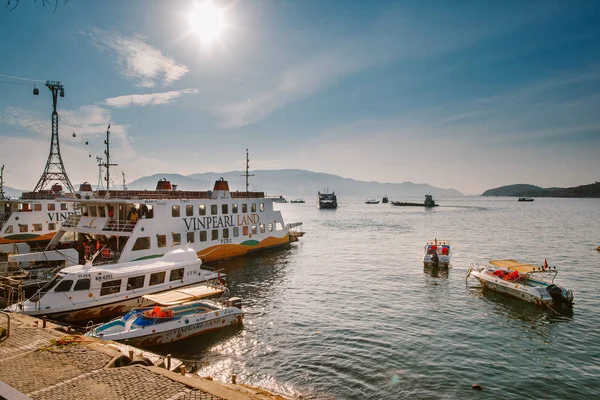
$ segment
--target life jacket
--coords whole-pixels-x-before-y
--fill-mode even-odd
[[[106,259],[110,258],[111,256],[111,250],[109,248],[105,247],[102,251],[102,257]]]

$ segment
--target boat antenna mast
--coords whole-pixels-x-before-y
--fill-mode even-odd
[[[3,188],[3,177],[4,165],[2,165],[2,167],[0,169],[0,200],[4,200],[5,198]]]
[[[241,175],[241,176],[245,177],[246,194],[246,198],[249,198],[249,179],[247,179],[251,176],[256,176],[253,174],[249,174],[249,162],[248,149],[246,149],[246,165],[245,174]]]
[[[110,161],[110,125],[109,123],[106,133],[106,138],[104,142],[106,145],[106,149],[104,152],[106,157],[106,161],[103,165],[106,169],[106,175],[105,179],[107,183],[106,185],[107,189],[106,195],[107,199],[109,197],[110,179],[110,167],[112,166],[116,166],[119,164],[111,164]]]
[[[127,190],[125,176],[124,171],[122,171],[122,176],[123,180],[122,183],[123,191],[126,191]]]
[[[53,104],[52,121],[52,131],[50,153],[43,174],[35,187],[34,192],[42,190],[53,181],[59,181],[72,193],[75,191],[68,177],[61,157],[59,144],[58,127],[58,123],[57,102],[58,96],[64,97],[64,87],[60,82],[54,81],[46,81],[45,85],[52,93]],[[39,95],[39,90],[34,88],[34,95]]]

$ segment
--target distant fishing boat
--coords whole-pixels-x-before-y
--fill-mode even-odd
[[[521,263],[510,259],[505,260],[491,260],[487,266],[470,265],[466,277],[473,276],[480,282],[483,287],[529,302],[540,305],[548,305],[573,307],[573,294],[571,290],[554,284],[554,280],[558,272],[555,268],[551,270],[545,260],[543,266]]]
[[[521,197],[517,200],[520,202],[533,202],[534,200],[533,198],[529,197]]]
[[[369,199],[364,203],[367,204],[379,204],[379,200],[373,199]]]
[[[383,203],[388,203],[389,201],[388,197],[387,196],[387,195],[383,197],[382,202]]]
[[[422,203],[402,202],[396,201],[392,201],[391,204],[395,206],[405,206],[420,207],[424,207],[429,208],[439,206],[435,202],[432,197],[432,195],[425,195],[425,201]]]
[[[273,201],[275,203],[288,203],[287,199],[286,199],[282,196],[277,197],[279,198],[274,198]]]
[[[294,199],[296,200],[291,200],[290,203],[304,203],[306,202],[302,199]]]

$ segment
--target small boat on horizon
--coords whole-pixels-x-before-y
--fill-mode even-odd
[[[304,200],[300,198],[300,199],[291,200],[290,203],[305,203],[305,201]]]
[[[534,200],[533,198],[529,197],[521,197],[517,200],[520,202],[533,202]]]
[[[538,305],[549,305],[572,307],[574,298],[571,290],[554,284],[554,280],[558,272],[555,267],[550,269],[545,259],[543,266],[536,266],[531,264],[521,263],[511,259],[504,260],[491,260],[488,266],[470,265],[466,277],[473,276],[480,282],[483,287],[498,292]]]
[[[436,204],[431,195],[427,194],[429,195],[425,195],[425,201],[422,203],[403,202],[397,201],[391,201],[391,204],[395,206],[404,206],[421,207],[425,207],[427,208],[436,207],[440,205]]]
[[[427,241],[424,250],[424,255],[423,260],[424,266],[433,266],[448,267],[450,262],[451,256],[451,252],[450,241],[446,240],[439,240],[435,239],[432,241]]]
[[[387,195],[383,197],[382,202],[383,203],[388,203],[389,201],[388,197],[387,196]]]
[[[369,199],[364,203],[367,204],[379,204],[379,200],[373,199]]]
[[[118,318],[94,328],[85,335],[105,340],[124,341],[134,346],[149,347],[177,341],[223,328],[242,324],[244,313],[241,309],[242,305],[239,297],[226,298],[228,291],[224,286],[201,285],[193,287],[174,290],[153,295],[142,296],[146,301],[157,305],[153,307],[135,308],[128,312],[124,317]],[[207,298],[221,295],[220,299],[215,301]]]
[[[282,196],[277,197],[279,198],[274,198],[273,201],[275,203],[288,203],[287,199],[286,199]]]
[[[318,192],[318,205],[320,209],[336,209],[338,205],[337,202],[337,198],[335,194],[335,192],[331,193],[324,193]]]

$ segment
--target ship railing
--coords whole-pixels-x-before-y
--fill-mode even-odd
[[[103,229],[103,231],[107,231],[128,232],[133,232],[138,221],[120,220],[108,220],[106,224]]]
[[[63,227],[77,227],[80,221],[82,215],[74,214],[67,217],[67,218],[62,224]]]

